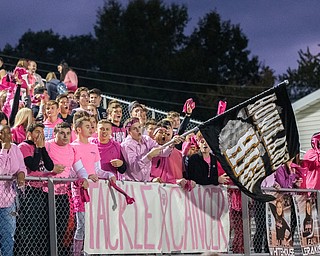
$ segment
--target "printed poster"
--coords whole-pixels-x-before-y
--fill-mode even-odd
[[[276,197],[276,200],[268,202],[266,207],[267,211],[266,219],[267,227],[267,233],[270,255],[280,255],[284,256],[289,255],[295,255],[294,253],[293,240],[291,226],[291,208],[292,202],[291,195],[274,193],[273,195]]]
[[[300,242],[303,255],[320,255],[320,247],[319,224],[318,213],[316,205],[316,198],[309,197],[307,193],[302,195],[294,195],[293,199],[295,206],[297,218],[297,224]]]

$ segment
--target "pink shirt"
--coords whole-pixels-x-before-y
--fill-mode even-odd
[[[6,175],[11,176],[23,171],[26,175],[26,169],[23,156],[18,146],[12,143],[9,151],[6,149],[0,149],[0,175]],[[9,207],[14,203],[14,199],[16,195],[16,193],[12,185],[12,181],[0,181],[0,208]]]
[[[93,144],[97,144],[100,155],[101,160],[100,161],[101,165],[101,169],[105,171],[109,171],[113,173],[117,178],[118,180],[122,179],[122,174],[117,172],[117,168],[112,166],[110,162],[110,160],[117,159],[124,161],[124,159],[121,153],[121,148],[119,143],[111,139],[108,143],[104,144],[100,143],[96,138],[91,140]]]
[[[94,144],[90,143],[85,144],[81,142],[78,139],[74,141],[71,144],[75,151],[76,161],[80,159],[81,159],[85,169],[87,171],[88,175],[95,174],[96,174],[95,165],[95,163],[100,161],[100,156],[98,148],[98,146]]]
[[[122,143],[124,140],[126,136],[126,129],[122,126],[117,126],[114,124],[112,124],[112,136],[114,140],[120,143]]]
[[[22,126],[24,125],[20,125],[16,127],[14,127],[11,129],[12,137],[12,141],[18,144],[24,141],[25,139],[26,141],[26,132],[24,127]]]
[[[56,125],[62,123],[63,121],[62,119],[58,118],[56,118],[58,119],[54,122],[49,121],[48,119],[43,122],[44,127],[45,126],[44,130],[45,140],[47,141],[53,139],[54,129]]]
[[[178,149],[174,148],[173,149],[169,157],[168,158],[169,164],[172,171],[173,175],[175,178],[175,179],[179,179],[183,178],[183,165],[182,154]]]
[[[174,148],[173,149],[171,153],[168,157],[156,157],[152,159],[151,177],[154,178],[160,177],[162,181],[162,182],[167,183],[176,184],[176,180],[179,179],[183,178],[182,172],[183,170],[182,154],[181,153],[178,149]]]
[[[60,146],[53,140],[49,140],[51,141],[46,141],[46,149],[48,153],[54,164],[60,164],[65,166],[65,168],[63,172],[54,176],[56,178],[68,178],[72,176],[71,173],[71,169],[73,165],[75,162],[75,152],[73,148],[69,143],[65,146]],[[55,194],[66,194],[67,192],[67,183],[63,183],[61,184],[55,184],[54,186]],[[47,187],[43,189],[47,192]]]
[[[152,163],[148,158],[147,155],[152,148],[159,146],[153,139],[146,135],[142,135],[140,142],[136,142],[129,134],[122,143],[121,146],[121,151],[127,165],[127,169],[125,175],[126,180],[139,181],[150,181],[151,179],[150,175]],[[171,153],[171,148],[166,148],[160,156],[167,156]]]

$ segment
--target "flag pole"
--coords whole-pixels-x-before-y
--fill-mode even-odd
[[[254,96],[235,106],[225,111],[224,114],[229,112],[246,104],[251,101],[268,93],[275,88],[282,86],[286,86],[290,83],[289,82],[288,80],[285,80],[280,83],[264,91],[259,94]],[[199,130],[199,127],[209,122],[216,119],[219,115],[217,115],[204,122],[198,126],[180,135],[181,137],[185,137],[190,134]],[[161,144],[161,148],[164,148],[171,145],[175,142],[175,139],[173,137],[170,141],[162,145]]]

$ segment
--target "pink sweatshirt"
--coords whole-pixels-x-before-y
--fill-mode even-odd
[[[319,149],[320,141],[320,134],[318,133],[319,134],[314,134],[311,139],[311,141],[312,149],[308,150],[304,156],[305,163],[304,163],[309,170],[307,173],[306,180],[306,188],[311,189],[320,189],[320,147]]]
[[[71,70],[69,70],[66,75],[63,82],[66,84],[68,90],[75,92],[78,87],[78,78],[75,72]]]
[[[23,156],[19,148],[12,142],[10,150],[4,149],[0,149],[0,175],[6,175],[11,176],[23,171],[26,175],[26,169]],[[12,185],[12,181],[0,181],[0,208],[9,207],[14,203],[14,199],[16,195],[16,193]]]
[[[26,141],[26,132],[24,127],[22,126],[24,125],[19,125],[19,126],[11,128],[12,137],[12,141],[18,144],[24,141],[25,139]]]
[[[100,155],[101,160],[100,161],[101,165],[101,169],[104,171],[109,171],[113,173],[117,178],[119,180],[123,179],[123,175],[117,171],[117,168],[112,166],[110,162],[110,160],[117,159],[124,161],[124,159],[121,153],[121,148],[119,143],[111,139],[108,143],[104,144],[100,143],[97,138],[95,138],[91,139],[92,143],[97,144]]]

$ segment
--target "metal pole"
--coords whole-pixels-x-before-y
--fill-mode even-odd
[[[316,194],[317,196],[317,200],[316,198],[317,202],[316,200],[317,205],[318,217],[319,220],[320,216],[320,191],[318,190],[317,190]]]
[[[241,192],[242,213],[243,225],[243,234],[244,250],[244,254],[247,255],[251,255],[250,252],[250,228],[249,213],[249,209],[248,205],[249,203],[248,196]]]
[[[56,210],[55,203],[54,188],[54,184],[52,179],[50,177],[48,180],[48,196],[49,216],[49,227],[50,247],[50,255],[58,255],[57,246],[57,239],[56,220]]]

